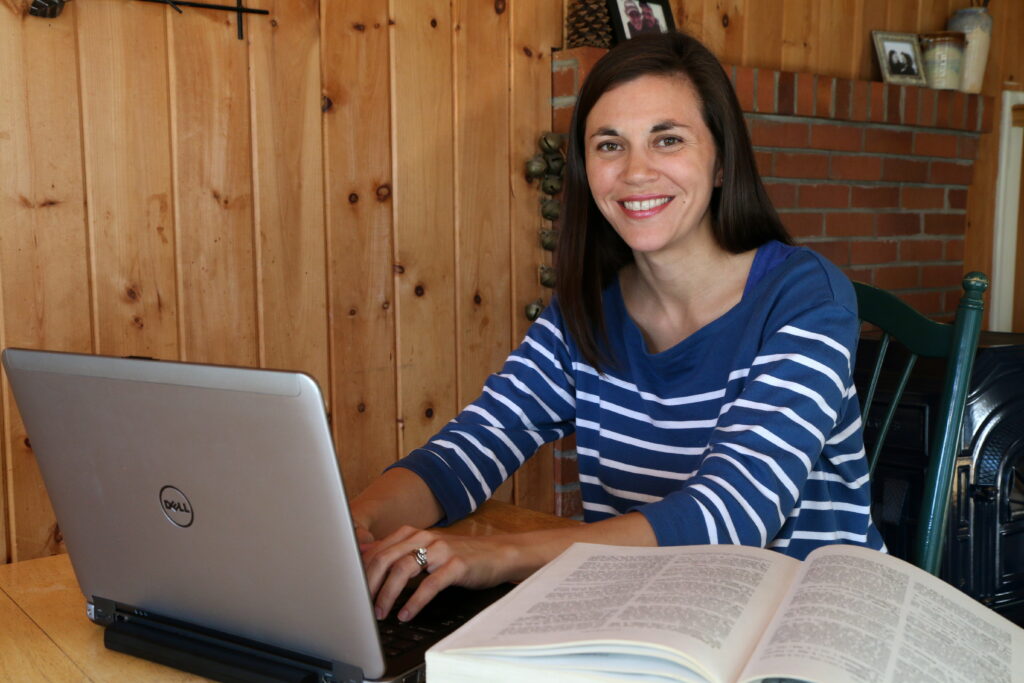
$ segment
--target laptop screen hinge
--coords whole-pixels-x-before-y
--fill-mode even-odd
[[[145,659],[215,680],[236,683],[360,683],[364,680],[361,668],[343,663],[314,659],[250,641],[232,638],[218,638],[215,633],[205,629],[191,631],[185,624],[119,606],[111,601],[93,597],[89,617],[105,625],[104,644],[109,649]]]

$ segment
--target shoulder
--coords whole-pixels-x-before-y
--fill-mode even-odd
[[[789,308],[804,309],[823,306],[839,306],[853,316],[857,314],[856,296],[852,283],[842,271],[824,256],[806,247],[779,245],[783,258],[765,275],[752,295],[763,303]]]

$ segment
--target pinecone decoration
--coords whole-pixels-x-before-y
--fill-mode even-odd
[[[590,47],[609,48],[614,40],[606,0],[576,0],[568,11],[566,44],[568,48],[583,47]]]

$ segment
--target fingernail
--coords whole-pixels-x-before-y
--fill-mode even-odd
[[[382,609],[378,606],[374,608],[375,618],[378,620],[383,620],[384,618],[384,614]]]
[[[409,620],[410,614],[408,610],[402,609],[397,616],[398,620],[404,622]]]

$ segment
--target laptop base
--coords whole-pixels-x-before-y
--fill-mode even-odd
[[[108,649],[148,660],[183,671],[226,683],[362,683],[364,679],[360,668],[341,663],[324,661],[222,634],[135,610],[131,610],[102,599],[93,599],[97,614],[115,615],[105,624],[104,643]]]

